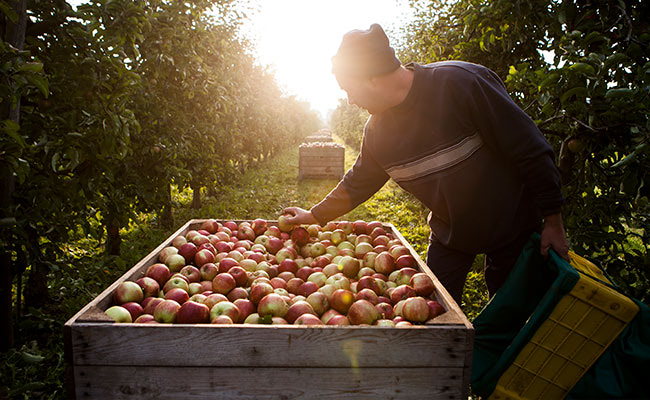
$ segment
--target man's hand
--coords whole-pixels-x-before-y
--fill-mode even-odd
[[[563,225],[561,213],[557,213],[544,217],[544,226],[541,233],[541,253],[544,257],[548,257],[548,252],[551,248],[561,257],[568,261],[569,259],[568,253],[569,245]]]
[[[292,225],[311,224],[317,224],[318,222],[315,218],[310,211],[297,207],[288,207],[283,210],[282,214],[289,216],[286,221]]]

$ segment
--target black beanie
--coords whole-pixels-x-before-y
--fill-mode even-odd
[[[340,46],[335,56],[332,57],[332,72],[337,75],[346,75],[358,77],[372,77],[386,74],[393,71],[399,67],[401,63],[396,57],[394,50],[390,47],[388,38],[380,25],[376,24],[372,24],[368,30],[354,30],[349,32],[344,35]]]

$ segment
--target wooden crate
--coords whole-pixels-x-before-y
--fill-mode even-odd
[[[64,329],[69,397],[83,399],[347,399],[467,399],[470,376],[474,330],[472,326],[444,288],[413,249],[391,224],[384,225],[409,248],[423,271],[433,278],[441,304],[448,310],[430,324],[403,328],[363,326],[336,326],[168,324],[155,325],[114,323],[102,312],[111,305],[111,294],[120,282],[142,278],[147,267],[156,262],[157,254],[177,236],[197,228],[205,220],[191,220],[66,322]]]
[[[336,147],[316,146],[312,147],[302,146],[299,149],[299,172],[298,177],[300,180],[305,179],[341,179],[344,174],[344,161],[345,151],[344,147]]]

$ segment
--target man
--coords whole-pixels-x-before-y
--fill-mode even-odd
[[[308,211],[297,207],[285,208],[284,213],[290,215],[289,222],[296,224],[325,223],[350,211],[368,199],[391,178],[430,209],[428,221],[432,231],[426,262],[459,305],[465,280],[476,254],[485,254],[485,276],[490,296],[503,284],[523,247],[533,232],[541,232],[541,253],[546,256],[550,247],[563,257],[568,258],[568,246],[560,211],[564,200],[560,190],[559,175],[553,161],[553,150],[530,118],[512,101],[499,77],[487,68],[466,62],[450,61],[421,65],[413,63],[403,66],[396,57],[382,28],[375,23],[367,30],[356,30],[346,33],[333,60],[333,71],[340,86],[347,94],[349,103],[367,109],[371,115],[365,126],[361,150],[354,165],[334,189],[323,200]]]

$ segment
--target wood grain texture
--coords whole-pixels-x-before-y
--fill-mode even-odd
[[[72,326],[70,333],[74,365],[146,365],[193,366],[216,365],[239,367],[274,366],[279,367],[349,367],[355,365],[361,367],[463,367],[466,363],[467,346],[469,334],[467,330],[443,326],[439,327],[421,326],[410,328],[334,326],[322,327],[241,325],[221,326],[207,324],[195,325],[166,325],[78,323]]]
[[[347,399],[415,399],[467,399],[467,394],[461,388],[462,371],[458,368],[269,368],[262,367],[254,368],[187,368],[90,366],[75,369],[75,379],[78,383],[76,399],[147,399],[166,400],[191,399],[195,400],[210,399],[265,400],[314,399],[334,400]]]

